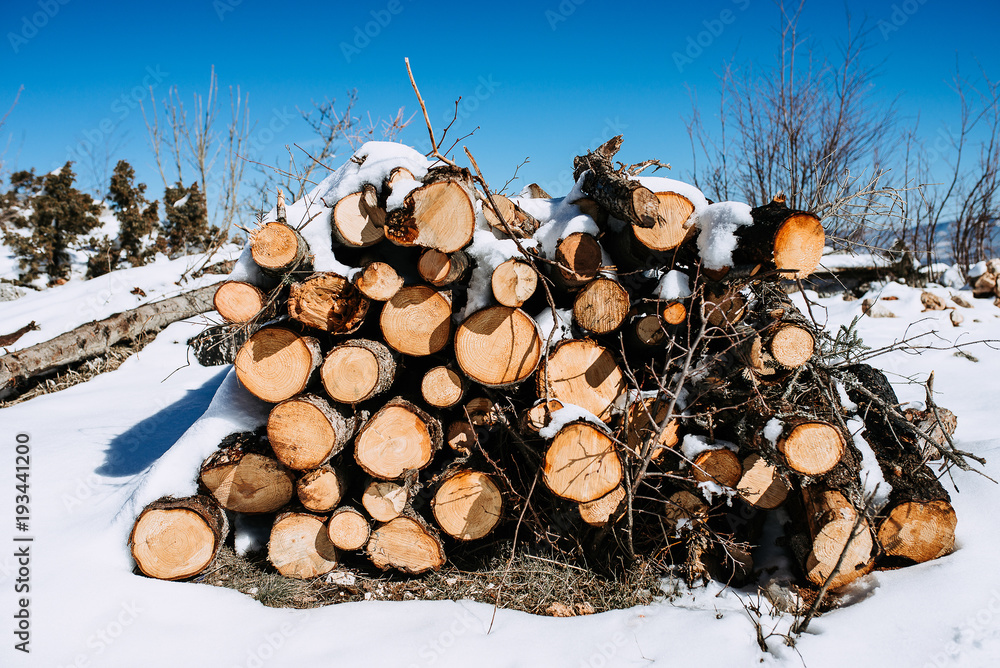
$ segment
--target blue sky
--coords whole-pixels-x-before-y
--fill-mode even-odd
[[[416,0],[311,3],[240,0],[93,3],[82,0],[5,0],[0,9],[0,113],[4,112],[21,84],[25,89],[3,132],[8,167],[54,169],[85,142],[106,140],[109,129],[125,142],[118,154],[130,160],[156,197],[162,189],[147,147],[142,119],[133,97],[150,84],[160,96],[175,84],[184,98],[205,90],[213,64],[221,87],[236,86],[249,93],[259,160],[275,162],[290,143],[307,141],[311,135],[294,110],[324,97],[343,98],[351,88],[359,89],[359,108],[385,118],[404,105],[409,113],[418,109],[402,60],[408,55],[438,133],[461,95],[458,135],[480,127],[467,141],[490,182],[503,183],[526,156],[519,184],[536,181],[559,195],[567,191],[572,156],[620,132],[626,136],[621,159],[630,162],[655,157],[673,164],[672,177],[684,178],[691,166],[691,154],[682,118],[691,111],[687,87],[694,87],[707,105],[716,86],[715,74],[727,59],[764,65],[773,63],[779,14],[770,0],[722,0],[714,2],[652,3],[554,0],[537,3],[423,3]],[[884,105],[898,96],[900,112],[911,121],[919,111],[926,131],[957,120],[957,102],[946,85],[958,60],[969,74],[980,64],[991,77],[1000,77],[1000,54],[995,46],[1000,20],[1000,3],[905,0],[835,3],[811,0],[803,11],[802,26],[820,46],[833,51],[846,34],[845,8],[873,29],[870,61],[883,63],[874,94]],[[401,138],[412,145],[427,140],[419,115]]]

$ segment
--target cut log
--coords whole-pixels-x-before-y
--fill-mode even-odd
[[[537,375],[537,392],[539,397],[550,397],[558,399],[565,404],[573,404],[581,406],[606,422],[611,420],[616,409],[616,405],[626,388],[624,377],[613,355],[604,347],[588,339],[563,340],[555,346],[545,362],[545,366]],[[548,381],[548,394],[545,387],[546,376]]]
[[[368,474],[380,479],[398,479],[407,471],[421,469],[427,466],[442,444],[443,438],[441,423],[411,403],[400,398],[392,399],[362,427],[356,439],[354,455],[357,462]]]
[[[362,497],[362,505],[369,515],[378,522],[387,522],[401,515],[405,510],[410,499],[410,486],[402,481],[382,480],[373,480],[366,485]]]
[[[459,403],[463,396],[465,389],[465,381],[461,374],[446,366],[439,366],[431,369],[423,376],[420,387],[422,396],[425,402],[436,408],[449,408]]]
[[[488,474],[473,470],[466,469],[457,472],[445,479],[437,489],[431,501],[431,507],[438,526],[447,534],[461,541],[467,541],[480,539],[491,533],[503,517],[503,497],[498,486]]]
[[[355,276],[355,287],[364,295],[371,300],[384,302],[390,300],[399,290],[403,285],[403,280],[391,265],[382,262],[376,261],[370,263],[360,272]]]
[[[443,546],[440,540],[425,522],[410,516],[401,516],[377,528],[372,534],[366,548],[366,553],[374,565],[384,570],[391,568],[411,574],[419,574],[432,570],[439,570],[444,564],[446,559]]]
[[[491,277],[491,287],[494,297],[501,305],[514,308],[520,308],[537,290],[538,278],[536,272],[528,262],[517,258],[511,258],[500,264],[494,270]]]
[[[679,424],[677,418],[671,419],[660,433],[659,426],[666,418],[670,407],[669,401],[651,397],[632,403],[626,415],[625,423],[626,441],[630,452],[636,453],[640,458],[644,458],[650,451],[652,460],[659,459],[666,450],[675,447],[679,441],[677,433]]]
[[[494,404],[489,398],[483,397],[476,397],[467,402],[464,409],[473,425],[489,427],[494,426],[499,420],[498,410]]]
[[[776,442],[777,449],[784,458],[788,467],[803,475],[816,476],[826,473],[839,463],[846,449],[846,442],[839,429],[829,423],[805,418],[796,418],[785,421],[783,430]]]
[[[916,438],[905,426],[905,417],[891,412],[899,403],[894,390],[883,373],[867,365],[862,364],[848,367],[857,385],[847,382],[848,395],[858,406],[866,427],[863,436],[874,452],[885,480],[892,488],[887,504],[880,514],[883,518],[878,528],[878,540],[888,556],[919,563],[943,556],[954,549],[957,516],[950,502],[950,496],[931,468],[924,463],[923,452],[927,444],[916,442]],[[862,387],[882,401],[876,402],[858,390]]]
[[[747,310],[746,298],[738,291],[734,289],[724,289],[717,292],[706,288],[704,298],[704,315],[709,324],[722,328],[736,325],[743,321]]]
[[[812,334],[807,328],[797,325],[783,325],[778,328],[771,338],[768,345],[772,358],[781,366],[788,369],[795,369],[806,363],[813,355],[815,348],[815,340]]]
[[[350,340],[332,348],[325,358],[320,370],[320,375],[324,388],[331,399],[340,403],[355,404],[368,400],[388,390],[396,376],[396,362],[390,350],[378,341],[357,338]]]
[[[295,479],[293,473],[267,453],[268,447],[254,438],[248,437],[212,453],[202,464],[199,477],[204,488],[227,510],[250,514],[274,512],[286,505],[291,499],[294,491]]]
[[[324,518],[307,513],[287,512],[278,516],[273,524],[268,545],[268,559],[280,574],[290,578],[309,579],[328,573],[338,565],[338,556],[335,547],[329,539]]]
[[[491,228],[518,238],[530,238],[541,225],[539,221],[519,207],[516,203],[504,196],[493,193],[491,198],[500,211],[502,218],[497,215],[487,197],[482,197],[482,209],[484,217]]]
[[[582,191],[597,202],[613,216],[641,227],[652,227],[658,222],[659,201],[656,195],[636,181],[616,171],[611,161],[622,145],[622,136],[618,135],[588,154],[574,158],[574,178],[578,181],[583,175]]]
[[[340,335],[353,333],[361,326],[369,308],[369,300],[344,277],[332,272],[313,274],[305,281],[292,283],[288,300],[288,314],[293,319],[315,329]]]
[[[314,377],[322,360],[320,346],[315,337],[301,336],[286,327],[272,326],[257,331],[241,348],[234,362],[237,377],[245,388],[260,399],[273,403],[281,402],[302,392]]]
[[[696,456],[692,463],[691,470],[693,478],[699,482],[712,482],[725,487],[736,488],[742,477],[742,463],[735,453],[727,448],[719,448],[705,451]]]
[[[565,407],[558,399],[539,399],[526,411],[522,417],[521,422],[522,430],[528,433],[532,433],[536,434],[543,428],[548,425],[551,420],[552,413]]]
[[[660,346],[667,340],[667,333],[664,327],[664,323],[658,314],[637,314],[629,321],[628,330],[631,341],[645,348]]]
[[[825,240],[824,229],[818,218],[813,213],[791,210],[786,206],[783,198],[777,198],[771,203],[751,210],[753,225],[738,227],[735,232],[738,242],[733,255],[735,264],[748,265],[761,265],[766,268],[779,270],[782,277],[790,279],[805,278],[815,271],[821,259]]]
[[[686,224],[694,210],[694,205],[685,197],[675,192],[659,192],[654,195],[658,201],[658,209],[655,223],[651,226],[643,226],[632,223],[631,230],[637,241],[647,248],[656,251],[668,251],[678,247],[695,232],[695,226]]]
[[[423,279],[437,287],[447,286],[460,280],[465,276],[471,265],[471,261],[468,255],[462,251],[456,251],[450,254],[443,253],[434,249],[427,249],[421,254],[418,264],[418,272]]]
[[[445,441],[449,448],[461,455],[467,455],[471,453],[477,438],[474,427],[466,420],[457,420],[450,423],[447,427],[445,433]]]
[[[673,493],[665,502],[663,511],[664,519],[676,528],[682,521],[689,525],[704,522],[707,518],[710,509],[703,499],[688,491],[682,490]]]
[[[414,181],[415,177],[410,171],[404,167],[393,167],[385,181],[386,188],[390,191],[399,183],[403,181]]]
[[[338,549],[345,551],[356,551],[362,549],[369,540],[371,529],[369,522],[362,513],[355,509],[347,506],[343,506],[335,510],[331,515],[327,523],[327,532],[330,542]]]
[[[599,277],[585,285],[577,294],[573,306],[573,316],[575,321],[582,329],[595,334],[606,334],[616,330],[624,323],[630,308],[629,294],[618,281],[608,278]]]
[[[309,471],[296,481],[296,494],[303,507],[310,511],[322,514],[329,513],[341,502],[345,489],[345,482],[343,474],[340,470],[329,465],[325,465]]]
[[[602,250],[596,239],[592,235],[581,232],[576,232],[559,241],[556,249],[555,260],[559,265],[554,277],[566,289],[576,288],[594,279],[597,275],[602,265]]]
[[[858,512],[840,492],[813,485],[802,488],[808,526],[813,543],[805,564],[807,579],[814,584],[823,585],[830,576],[846,547],[846,552],[839,568],[830,582],[831,589],[841,587],[869,572],[873,561],[872,552],[874,543],[871,530],[866,520],[862,519],[852,537]]]
[[[386,343],[391,347],[401,353],[413,356],[424,356],[438,352],[448,344],[451,336],[451,301],[441,293],[427,286],[415,285],[401,288],[384,306],[380,319],[381,330]]]
[[[543,466],[543,481],[550,490],[559,497],[582,503],[596,500],[609,493],[622,482],[623,469],[612,438],[602,430],[589,422],[575,421],[564,426],[553,438],[546,453]]]
[[[305,271],[311,267],[308,244],[297,230],[283,222],[268,222],[253,232],[250,238],[251,254],[253,260],[266,275],[279,277],[292,271]]]
[[[424,180],[424,185],[414,190],[405,196],[401,207],[388,212],[385,225],[385,235],[393,243],[403,246],[415,245],[435,249],[444,253],[452,253],[465,247],[471,242],[475,226],[475,213],[473,205],[474,187],[468,170],[450,167],[431,168]]]
[[[670,325],[680,325],[686,322],[688,313],[686,305],[682,302],[677,301],[667,303],[662,307],[661,316],[664,322]]]
[[[753,506],[764,509],[771,509],[776,508],[782,504],[788,496],[789,488],[777,468],[769,463],[757,454],[751,454],[742,461],[742,475],[736,486],[737,491],[740,497]]]
[[[619,485],[613,490],[599,499],[589,502],[579,504],[578,508],[582,520],[592,526],[603,527],[610,523],[612,519],[617,513],[625,498],[626,492],[623,486]]]
[[[350,247],[367,247],[375,244],[385,238],[384,228],[386,212],[378,206],[376,189],[368,183],[366,190],[350,194],[339,200],[334,207],[331,220],[333,238],[340,244]]]
[[[343,449],[357,430],[359,418],[348,414],[316,395],[304,394],[285,401],[273,408],[268,418],[267,430],[270,443],[275,454],[282,463],[291,468],[302,471],[318,468]]]
[[[142,573],[150,577],[167,580],[179,580],[192,577],[202,572],[212,563],[230,531],[225,513],[213,498],[205,495],[180,498],[164,497],[146,506],[135,522],[128,541],[133,559]]]
[[[264,320],[270,319],[277,310],[274,306],[269,306],[267,295],[259,288],[249,283],[238,281],[223,281],[216,290],[213,300],[213,305],[215,309],[224,320],[231,323],[246,323],[257,319]]]
[[[474,381],[489,387],[504,387],[522,382],[535,371],[541,358],[542,342],[537,325],[532,318],[519,309],[501,306],[496,306],[477,311],[470,316],[457,328],[454,344],[456,360],[464,373]]]
[[[60,367],[105,353],[109,347],[123,340],[132,340],[143,334],[155,333],[174,322],[214,309],[212,302],[217,285],[210,285],[199,289],[110,316],[105,319],[85,324],[50,340],[0,357],[0,392],[11,388],[18,382]]]

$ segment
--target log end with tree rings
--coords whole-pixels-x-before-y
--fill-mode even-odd
[[[513,202],[508,198],[502,195],[496,194],[492,194],[492,202],[494,202],[499,210],[499,217],[491,204],[490,199],[484,199],[482,206],[482,211],[485,219],[490,227],[506,234],[508,230],[516,232],[517,228],[515,222],[516,208]]]
[[[338,549],[345,551],[356,551],[362,549],[369,540],[371,529],[369,522],[362,513],[353,508],[344,506],[337,509],[332,513],[327,523],[327,532],[330,542]]]
[[[373,301],[389,301],[403,285],[404,281],[390,264],[383,262],[375,261],[366,265],[362,271],[357,274],[354,280],[354,285],[360,292]]]
[[[522,417],[521,423],[524,429],[531,433],[537,434],[541,429],[548,425],[554,412],[563,408],[563,403],[556,399],[545,400],[544,398],[538,400],[528,409],[524,413]]]
[[[538,283],[537,273],[529,263],[518,258],[510,258],[495,268],[491,277],[491,287],[494,297],[500,305],[516,308],[520,307],[535,293]]]
[[[395,399],[389,402],[362,427],[355,441],[354,455],[357,462],[368,474],[381,479],[397,479],[407,471],[421,469],[428,465],[444,439],[440,423],[409,402],[399,399]]]
[[[331,512],[340,502],[345,492],[345,482],[341,471],[329,466],[323,466],[307,472],[300,478],[295,483],[297,497],[304,508],[312,512],[324,514]]]
[[[253,452],[244,453],[229,449],[225,451],[217,451],[204,462],[199,476],[202,484],[226,510],[250,514],[275,512],[289,502],[294,494],[295,482],[293,473],[271,457]]]
[[[840,587],[867,573],[873,561],[872,553],[874,542],[870,527],[865,519],[858,517],[858,512],[841,492],[818,485],[812,485],[801,488],[808,527],[813,541],[811,550],[806,559],[805,566],[807,578],[814,584],[823,585],[829,578],[831,588]]]
[[[597,500],[579,504],[578,508],[582,520],[591,526],[602,527],[610,523],[621,506],[625,498],[626,492],[621,484],[610,492]]]
[[[628,449],[642,457],[648,455],[654,460],[659,458],[666,450],[675,447],[679,441],[677,434],[679,423],[676,418],[669,420],[660,432],[660,424],[666,419],[670,406],[670,401],[653,398],[646,398],[632,403],[626,415],[625,430]],[[646,450],[647,445],[650,450]]]
[[[898,505],[891,510],[878,529],[878,540],[888,556],[899,557],[918,563],[935,559],[950,553],[954,548],[957,516],[951,504],[944,500],[935,500],[930,502],[910,501]]]
[[[494,306],[475,312],[464,321],[456,331],[454,344],[456,360],[464,373],[475,382],[492,387],[502,387],[518,383],[529,377],[536,369],[541,359],[542,341],[536,324],[532,318],[520,310],[501,306]]]
[[[565,404],[572,404],[582,407],[606,422],[610,422],[613,417],[616,405],[626,388],[624,376],[613,355],[604,347],[589,339],[574,339],[562,341],[556,345],[546,360],[547,369],[539,372],[537,376],[537,393],[539,397],[549,396],[560,400]],[[545,385],[546,376],[549,386],[547,395]]]
[[[597,334],[606,334],[616,330],[622,325],[628,315],[631,304],[628,293],[617,280],[599,277],[584,286],[577,294],[573,306],[573,319],[582,329]]]
[[[252,260],[263,270],[269,273],[279,273],[288,271],[300,264],[307,254],[307,248],[301,236],[295,229],[283,222],[268,222],[253,232],[250,240]]]
[[[288,467],[298,470],[311,470],[324,464],[331,456],[336,454],[348,443],[356,428],[357,421],[316,395],[301,395],[276,405],[269,414],[267,425],[268,440],[277,458]]]
[[[663,321],[669,325],[682,325],[687,319],[688,312],[687,307],[684,302],[674,301],[664,305],[661,312]]]
[[[666,500],[662,511],[664,519],[675,527],[681,522],[692,524],[704,521],[708,517],[709,507],[702,498],[686,490],[682,490],[673,493]]]
[[[278,516],[273,524],[268,546],[268,559],[278,572],[286,577],[300,579],[309,579],[328,573],[338,565],[338,555],[335,547],[330,541],[323,518],[310,514],[293,512],[289,512]]]
[[[371,517],[378,522],[387,522],[401,515],[406,508],[410,500],[409,486],[403,482],[390,480],[372,480],[366,485],[362,495],[362,505]]]
[[[839,430],[831,424],[817,421],[805,421],[795,425],[777,444],[778,449],[784,457],[788,466],[802,475],[817,476],[826,473],[839,463],[846,449],[845,441]]]
[[[559,265],[557,271],[563,283],[570,288],[578,287],[596,278],[602,264],[602,248],[592,235],[581,232],[574,232],[558,242],[555,259]]]
[[[177,499],[166,497],[147,505],[134,523],[128,542],[133,558],[142,573],[150,577],[167,580],[180,580],[192,577],[202,572],[212,563],[228,532],[228,523],[224,512],[213,499],[202,495]]]
[[[444,295],[430,287],[421,285],[402,287],[384,306],[380,319],[380,325],[385,341],[390,347],[403,354],[414,356],[424,356],[438,352],[448,344],[451,336],[451,303]]]
[[[391,568],[411,574],[417,574],[439,569],[445,564],[445,553],[440,540],[423,523],[412,517],[400,516],[374,530],[366,547],[366,552],[373,564],[384,570]]]
[[[395,380],[396,364],[389,349],[384,345],[376,341],[364,339],[354,339],[332,348],[325,358],[320,370],[320,377],[326,392],[335,401],[347,404],[355,404],[366,401],[387,390]]]
[[[811,213],[797,212],[787,218],[778,228],[774,238],[773,262],[784,278],[793,279],[805,278],[813,273],[821,261],[825,242],[825,234],[823,226],[817,217]]]
[[[256,318],[265,308],[267,298],[263,291],[251,284],[238,281],[224,281],[216,290],[213,302],[215,309],[224,320],[231,323],[246,323]]]
[[[777,363],[788,369],[795,369],[806,363],[813,355],[815,348],[815,340],[812,334],[806,328],[796,325],[786,325],[779,328],[771,339],[769,346],[772,356]]]
[[[669,251],[681,245],[694,230],[694,226],[686,226],[686,222],[694,211],[694,206],[689,199],[677,193],[671,192],[659,192],[654,194],[657,200],[657,209],[656,222],[649,228],[632,223],[632,231],[636,238],[643,246],[656,251]]]
[[[613,440],[603,430],[587,422],[573,422],[564,426],[553,438],[546,453],[543,465],[543,481],[550,490],[559,497],[582,503],[596,500],[610,492],[621,483],[623,474],[622,465]]]
[[[284,327],[267,327],[256,332],[239,350],[234,363],[237,377],[245,388],[260,399],[273,403],[280,402],[304,391],[319,361],[319,343],[311,337],[303,337]]]
[[[469,256],[464,251],[456,251],[450,254],[444,253],[434,249],[426,249],[421,255],[417,266],[418,272],[425,281],[437,287],[447,286],[460,280],[467,272],[471,263]]]
[[[471,242],[475,226],[475,214],[472,200],[465,186],[453,180],[442,180],[425,184],[405,196],[403,208],[392,211],[387,215],[385,233],[387,238],[395,244],[406,246],[415,245],[435,249],[444,253],[452,253],[462,249]]]
[[[738,485],[742,476],[742,463],[735,453],[727,448],[720,448],[702,452],[692,461],[691,468],[692,476],[699,482],[712,482],[725,487],[734,488]]]
[[[420,390],[423,398],[430,406],[437,408],[448,408],[454,406],[460,402],[464,394],[465,384],[460,374],[447,366],[439,366],[431,369],[422,377]]]
[[[340,199],[334,207],[331,221],[335,239],[343,245],[353,247],[365,247],[373,245],[384,239],[385,212],[376,206],[372,206],[365,196],[364,192],[360,191],[348,195]]]
[[[773,509],[783,504],[789,494],[789,488],[776,467],[768,462],[757,454],[752,454],[743,460],[741,477],[736,486],[737,492],[742,499],[753,506],[764,509]]]
[[[486,536],[497,526],[503,515],[503,499],[500,489],[488,474],[473,470],[462,470],[446,479],[437,489],[431,502],[434,518],[445,533],[461,541],[477,540]]]
[[[288,299],[288,311],[289,317],[307,326],[334,334],[351,334],[360,327],[364,320],[369,308],[369,300],[344,277],[331,271],[314,275],[303,281],[292,284]]]

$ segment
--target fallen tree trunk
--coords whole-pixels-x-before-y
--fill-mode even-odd
[[[155,333],[172,323],[213,309],[213,298],[218,285],[214,284],[113,315],[103,320],[90,322],[46,342],[40,343],[20,351],[0,357],[0,392],[14,387],[16,383],[69,364],[97,356],[119,341],[135,339],[142,334]]]

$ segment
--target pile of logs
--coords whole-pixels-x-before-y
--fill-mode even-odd
[[[933,559],[953,549],[956,520],[948,495],[927,461],[947,454],[955,419],[942,408],[902,411],[884,375],[823,343],[831,340],[787,298],[781,284],[808,276],[820,261],[825,237],[818,217],[774,201],[748,211],[752,224],[733,227],[731,263],[706,267],[698,205],[682,192],[649,190],[632,170],[612,165],[620,139],[574,160],[578,213],[592,218],[598,233],[568,232],[549,254],[530,242],[550,221],[536,218],[530,198],[509,199],[493,193],[467,170],[439,163],[418,180],[402,167],[330,205],[330,245],[340,262],[360,268],[350,276],[314,269],[311,249],[299,229],[287,222],[280,196],[275,219],[261,224],[250,239],[251,257],[265,279],[256,283],[227,280],[215,293],[215,308],[227,325],[237,377],[245,390],[273,405],[264,430],[230,435],[200,467],[200,496],[161,499],[141,511],[129,541],[140,572],[163,579],[187,579],[206,569],[228,536],[227,512],[273,516],[268,552],[273,567],[288,577],[314,578],[360,556],[380,568],[415,574],[442,567],[452,550],[510,538],[516,527],[538,547],[605,564],[641,553],[676,567],[692,578],[745,579],[753,573],[752,555],[768,517],[783,523],[783,543],[802,571],[802,584],[843,586],[887,559],[896,565]],[[487,305],[465,315],[471,272],[480,262],[471,242],[482,229],[515,241],[520,253],[493,266]],[[667,280],[681,277],[685,290],[663,289]],[[871,477],[882,479],[881,495],[870,493]]]

